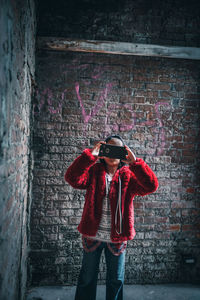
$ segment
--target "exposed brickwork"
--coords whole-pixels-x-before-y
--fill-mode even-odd
[[[30,122],[31,94],[32,86],[31,79],[34,75],[34,55],[35,31],[34,2],[25,0],[21,1],[11,1],[3,0],[0,5],[0,26],[1,30],[0,39],[0,300],[10,300],[23,299],[26,284],[27,274],[27,222],[29,214],[28,193],[28,171],[30,132]]]
[[[1,33],[0,38],[0,295],[1,300],[24,299],[27,276],[27,258],[29,234],[29,220],[31,199],[29,195],[33,183],[33,198],[31,225],[31,250],[29,260],[29,283],[34,285],[49,284],[75,284],[81,264],[81,240],[76,228],[79,223],[84,202],[84,193],[74,190],[64,182],[64,172],[73,159],[86,147],[91,147],[95,141],[103,138],[113,131],[121,133],[128,145],[134,148],[138,156],[143,157],[155,171],[159,179],[160,187],[156,194],[135,200],[136,229],[137,233],[136,238],[128,244],[126,263],[126,283],[197,282],[200,276],[199,257],[199,172],[197,167],[199,160],[199,63],[192,61],[84,54],[61,54],[40,52],[38,56],[38,88],[33,106],[34,116],[34,134],[33,138],[34,166],[33,182],[31,180],[30,153],[31,115],[30,106],[34,80],[35,15],[34,0],[9,1],[2,0],[0,14]],[[40,10],[38,35],[54,35],[75,38],[100,39],[169,45],[199,46],[199,3],[195,1],[109,1],[93,1],[89,0],[77,1],[59,1],[37,2]],[[105,260],[102,256],[99,278],[99,283],[105,283]],[[186,259],[191,262],[194,258],[194,263],[186,265]]]
[[[114,41],[138,43],[200,47],[200,31],[199,27],[200,19],[200,5],[199,1],[193,0],[169,0],[165,1],[161,0],[79,0],[68,1],[58,0],[56,1],[49,1],[48,7],[44,1],[38,1],[38,16],[39,22],[38,31],[38,35],[63,37],[75,39],[109,40]]]
[[[113,55],[43,52],[39,52],[37,58],[37,81],[38,87],[34,103],[34,160],[33,201],[31,225],[30,283],[34,285],[63,284],[75,284],[80,269],[82,249],[80,236],[76,229],[80,219],[84,202],[84,192],[72,189],[64,180],[64,172],[69,165],[85,147],[92,147],[95,141],[102,139],[112,132],[119,132],[130,147],[152,167],[159,179],[160,186],[156,193],[135,199],[136,238],[128,243],[126,262],[126,283],[196,282],[199,278],[199,236],[199,173],[197,167],[199,159],[198,147],[199,139],[199,64],[194,61]],[[99,284],[105,281],[105,262],[102,256],[99,278]],[[195,259],[194,264],[186,264],[184,258],[188,255]]]

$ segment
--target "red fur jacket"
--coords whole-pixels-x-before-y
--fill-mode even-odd
[[[153,192],[158,188],[158,179],[150,168],[141,158],[137,158],[136,162],[132,163],[128,166],[124,166],[116,171],[111,183],[109,195],[111,211],[111,238],[112,242],[120,242],[133,239],[135,235],[134,222],[134,215],[133,198],[137,195],[143,196]],[[105,183],[105,176],[106,172],[104,163],[96,163],[97,158],[92,155],[90,149],[85,149],[81,155],[75,159],[75,161],[70,165],[65,174],[65,180],[73,187],[79,189],[86,189],[85,202],[81,221],[78,227],[80,233],[87,236],[95,236],[100,222],[102,210],[102,202],[105,195],[106,184]],[[115,220],[115,214],[118,200],[119,180],[119,175],[121,179],[121,201],[122,223],[122,233],[118,234],[116,229]]]

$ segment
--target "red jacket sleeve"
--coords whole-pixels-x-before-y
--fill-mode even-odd
[[[67,170],[64,176],[65,180],[66,181],[73,187],[79,189],[85,189],[88,187],[89,181],[89,170],[92,165],[96,162],[97,158],[91,154],[91,149],[85,149],[81,155],[77,157]]]
[[[130,165],[130,169],[134,174],[136,178],[136,184],[133,185],[134,190],[136,196],[137,195],[142,196],[155,192],[159,186],[157,177],[156,176],[149,166],[140,158],[137,158],[135,162],[131,164]]]

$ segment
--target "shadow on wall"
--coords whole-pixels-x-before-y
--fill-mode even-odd
[[[28,268],[29,278],[31,280],[32,286],[49,285],[59,284],[64,285],[69,285],[76,281],[79,273],[82,256],[80,252],[81,237],[77,230],[70,229],[65,226],[61,225],[59,229],[59,240],[55,243],[48,238],[46,232],[36,227],[34,233],[38,230],[41,233],[39,238],[42,242],[41,248],[39,251],[33,249],[30,251]]]
[[[45,138],[40,136],[35,136],[33,133],[33,139],[32,150],[34,151],[35,159],[36,161],[40,159],[43,157],[46,152],[47,151]],[[36,163],[38,162],[34,162]]]

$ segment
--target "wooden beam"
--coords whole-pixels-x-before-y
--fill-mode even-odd
[[[192,47],[171,46],[167,46],[147,44],[139,44],[123,42],[108,41],[88,40],[75,40],[62,38],[52,37],[37,37],[37,48],[40,49],[60,51],[68,51],[87,52],[91,52],[111,54],[131,55],[146,56],[151,56],[171,58],[184,59],[189,59],[200,60],[200,48]]]

